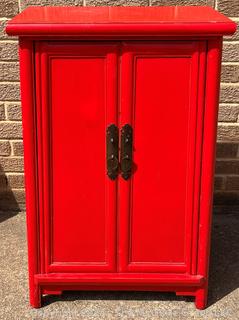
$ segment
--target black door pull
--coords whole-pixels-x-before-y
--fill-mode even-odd
[[[118,149],[119,141],[118,127],[116,125],[112,124],[107,127],[106,134],[106,150],[107,156],[106,154],[107,170],[107,174],[111,180],[115,180],[117,178],[119,167]]]
[[[129,179],[132,173],[132,157],[133,149],[132,151],[133,145],[133,140],[132,142],[133,136],[133,131],[132,127],[128,124],[127,124],[122,127],[121,132],[121,162],[120,160],[121,168],[121,174],[124,179],[127,180]]]

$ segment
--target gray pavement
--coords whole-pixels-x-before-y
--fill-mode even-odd
[[[196,310],[192,298],[188,297],[177,297],[172,293],[114,292],[83,292],[65,293],[60,297],[49,296],[44,298],[43,308],[39,309],[32,309],[28,304],[27,262],[25,228],[25,213],[20,213],[15,215],[10,213],[0,213],[0,320],[29,319],[34,320],[93,319],[101,320],[110,319],[175,319],[205,319],[209,320],[224,319],[239,319],[239,212],[231,212],[221,215],[214,215],[213,224],[210,275],[209,307],[202,311]]]

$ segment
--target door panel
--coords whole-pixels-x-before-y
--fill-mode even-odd
[[[36,48],[37,88],[42,98],[38,103],[41,110],[42,126],[39,136],[40,164],[44,173],[41,179],[42,189],[42,201],[45,220],[41,240],[45,242],[46,252],[41,254],[45,261],[45,267],[48,272],[83,271],[115,271],[116,245],[116,182],[109,179],[106,174],[106,152],[105,148],[106,134],[106,129],[109,124],[117,123],[117,45],[60,43],[39,43]]]
[[[193,223],[196,223],[196,204],[199,200],[193,197],[194,184],[200,182],[194,180],[195,161],[200,161],[200,156],[195,158],[196,139],[201,139],[197,134],[197,129],[202,119],[197,118],[197,111],[199,107],[197,102],[199,66],[203,68],[203,59],[200,53],[205,51],[204,42],[192,42],[163,42],[156,44],[136,44],[126,43],[123,48],[122,65],[121,115],[120,122],[121,127],[127,123],[133,125],[133,157],[134,167],[133,174],[130,180],[126,181],[121,177],[119,183],[119,192],[120,196],[119,211],[120,223],[119,254],[120,258],[119,265],[120,271],[182,272],[191,272],[192,233]]]

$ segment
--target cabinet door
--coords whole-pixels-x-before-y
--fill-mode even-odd
[[[106,173],[106,129],[109,124],[117,123],[117,45],[93,43],[61,42],[39,42],[36,46],[36,77],[38,134],[39,174],[40,240],[41,270],[47,272],[70,272],[111,271],[115,270],[116,232],[116,182],[109,179]]]
[[[120,271],[177,272],[196,272],[198,193],[200,173],[200,154],[203,107],[205,48],[205,42],[181,41],[177,42],[167,41],[151,43],[124,43],[122,57],[121,108],[120,127],[128,123],[133,126],[133,174],[129,180],[125,180],[121,177],[119,183],[119,265]]]

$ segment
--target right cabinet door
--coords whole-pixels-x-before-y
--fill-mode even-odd
[[[120,122],[121,127],[128,123],[133,127],[133,171],[130,179],[126,180],[121,176],[119,180],[119,271],[124,272],[174,272],[196,274],[200,173],[204,97],[206,45],[204,41],[164,41],[151,43],[143,42],[137,43],[129,42],[123,44],[121,67],[121,77]]]

